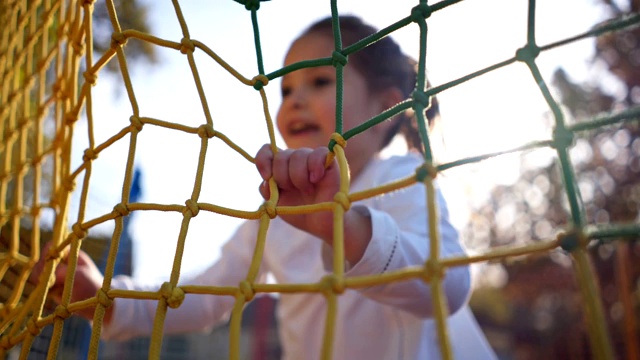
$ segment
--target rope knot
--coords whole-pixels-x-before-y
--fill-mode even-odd
[[[198,129],[198,135],[202,138],[213,138],[216,134],[216,132],[211,124],[202,124]]]
[[[114,206],[114,212],[121,216],[125,216],[129,215],[130,211],[129,210],[125,204],[120,203]]]
[[[90,148],[89,148],[84,151],[83,160],[84,162],[95,160],[98,156],[94,149]]]
[[[142,122],[138,116],[134,115],[133,114],[130,118],[131,126],[132,126],[131,130],[134,131],[138,131],[138,132],[142,130],[144,124]]]
[[[528,44],[523,47],[517,50],[516,53],[516,59],[519,61],[526,62],[533,61],[540,53],[540,48],[534,44]]]
[[[429,281],[433,279],[440,279],[444,278],[445,269],[439,261],[432,259],[428,259],[425,264],[424,269],[423,277],[424,281]]]
[[[338,51],[333,51],[332,56],[332,64],[335,68],[339,65],[344,66],[347,64],[348,60],[347,56]]]
[[[65,85],[63,79],[61,78],[52,85],[52,90],[55,95],[56,98],[62,100],[66,98],[67,96]]]
[[[110,43],[111,48],[117,48],[117,47],[125,45],[127,41],[127,38],[120,32],[113,32],[111,38],[111,45]]]
[[[274,219],[277,216],[276,205],[273,201],[266,201],[264,205],[266,213],[267,213],[270,218],[270,219]]]
[[[17,169],[16,168],[18,177],[19,176],[22,176],[26,175],[26,174],[29,170],[27,165],[29,164],[25,162],[24,164]],[[16,210],[18,210],[20,209],[16,207]]]
[[[40,207],[36,206],[35,206],[31,208],[31,210],[30,215],[35,218],[36,217],[38,217],[40,215],[41,211]]]
[[[78,119],[78,117],[73,112],[69,112],[65,114],[64,118],[65,120],[65,124],[71,126],[69,125],[73,125]]]
[[[85,47],[84,49],[84,44],[79,41],[73,41],[71,44],[72,47],[75,52],[79,55],[83,55],[84,53]]]
[[[341,294],[345,291],[345,286],[344,279],[338,277],[334,274],[329,274],[322,279],[321,289],[325,292],[332,292],[336,294]]]
[[[570,230],[572,231],[560,233],[557,237],[557,241],[559,242],[559,246],[566,252],[571,252],[577,249],[581,246],[587,243],[588,239],[582,231],[576,230]]]
[[[331,136],[331,140],[332,140],[337,144],[344,148],[346,148],[347,144],[347,142],[340,133],[333,133]]]
[[[76,183],[75,182],[73,178],[69,177],[64,180],[62,186],[63,184],[64,189],[68,191],[68,192],[72,192],[75,188]]]
[[[195,45],[191,39],[186,38],[182,38],[181,40],[181,44],[180,51],[182,54],[186,54],[195,50]]]
[[[82,239],[86,237],[87,235],[87,231],[85,231],[80,223],[75,223],[72,227],[73,233],[77,238],[78,239]]]
[[[260,5],[260,4],[259,0],[235,0],[238,2],[245,5],[245,9],[250,11],[255,10],[257,11],[259,9]]]
[[[30,334],[35,337],[36,336],[40,333],[40,329],[37,324],[35,319],[31,317],[27,323],[27,328]]]
[[[196,217],[197,216],[199,212],[199,208],[197,203],[191,199],[187,199],[185,203],[186,205],[185,209],[183,213],[188,211],[191,213],[192,217]]]
[[[573,145],[575,138],[574,133],[563,126],[555,127],[553,134],[553,140],[554,138],[553,146],[557,149],[565,149],[570,147]]]
[[[431,7],[427,4],[420,4],[412,8],[410,17],[412,21],[418,23],[418,22],[430,17],[432,13]]]
[[[87,71],[83,73],[83,76],[86,82],[93,86],[96,84],[98,76],[97,75],[97,74]]]
[[[59,210],[60,208],[60,204],[58,200],[54,198],[52,198],[51,200],[50,198],[49,205],[50,207],[56,210]]]
[[[113,303],[113,299],[109,296],[105,290],[101,288],[97,291],[96,295],[98,303],[104,307],[105,308],[111,307]]]
[[[56,317],[57,317],[63,320],[68,318],[72,315],[69,311],[67,307],[62,305],[58,305],[55,309],[54,313]]]
[[[330,151],[325,162],[325,167],[327,167],[334,159],[335,154],[334,147],[336,144],[341,146],[343,149],[347,147],[347,142],[340,133],[332,133],[328,147]]]
[[[266,86],[269,82],[269,80],[267,76],[263,74],[259,74],[252,79],[252,86],[253,86],[255,90],[260,90],[264,86]]]
[[[414,102],[421,105],[425,108],[429,108],[431,104],[431,97],[425,93],[421,91],[416,90],[411,95]]]
[[[62,26],[58,26],[58,28],[56,32],[58,38],[64,38],[68,35],[65,34],[65,30],[69,34],[68,27]]]
[[[53,247],[50,247],[47,254],[46,255],[46,260],[55,260],[61,257],[62,254],[59,252],[55,246],[51,246]]]
[[[417,181],[422,183],[428,177],[432,178],[430,179],[435,179],[438,173],[438,169],[432,163],[428,162],[427,162],[416,168],[416,179]]]
[[[35,167],[39,166],[43,159],[43,158],[42,154],[38,154],[40,155],[35,155],[32,159],[31,164],[34,168]]]
[[[349,198],[348,195],[343,192],[337,192],[334,197],[334,202],[342,206],[342,207],[345,211],[349,210],[351,203]]]
[[[239,283],[239,290],[242,295],[243,295],[246,302],[250,301],[254,298],[255,294],[252,285],[249,281],[245,280]]]
[[[183,291],[180,287],[176,287],[169,282],[166,282],[162,284],[160,292],[162,296],[166,299],[168,306],[172,308],[177,308],[181,305],[184,300],[185,296],[184,289]]]

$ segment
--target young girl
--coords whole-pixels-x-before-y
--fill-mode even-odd
[[[289,149],[273,153],[266,144],[256,155],[256,166],[263,180],[260,191],[265,199],[269,198],[268,180],[273,177],[278,186],[280,206],[312,204],[332,200],[339,186],[339,168],[335,162],[326,168],[327,145],[335,127],[336,91],[336,73],[332,66],[301,69],[282,77],[282,103],[277,116],[277,127]],[[339,297],[333,349],[333,359],[440,359],[429,284],[416,279],[344,292]],[[345,276],[373,275],[424,264],[429,255],[429,244],[424,185],[418,184],[403,190],[354,203],[344,215]],[[344,71],[343,121],[345,129],[350,129],[410,96],[416,81],[415,62],[402,53],[399,47],[389,36],[350,56]],[[311,214],[279,216],[270,225],[260,273],[262,279],[270,272],[279,283],[315,283],[332,270],[331,256],[333,216],[330,211]],[[372,188],[411,174],[422,163],[420,143],[413,117],[400,115],[350,139],[345,150],[350,170],[351,192]],[[322,295],[313,293],[281,294],[277,313],[284,359],[318,358],[321,353],[323,328],[326,312],[326,300]],[[451,316],[448,320],[449,333],[455,359],[494,359],[493,354],[466,305],[470,290],[469,267],[455,267],[447,270],[443,283]],[[258,234],[258,221],[246,221],[224,246],[220,260],[194,279],[181,283],[214,286],[236,286],[246,277]],[[173,333],[206,329],[225,320],[234,303],[232,296],[187,295],[179,308],[168,310],[164,332]],[[156,310],[156,302],[117,298],[107,311],[102,335],[106,339],[123,339],[150,334]],[[331,56],[334,49],[331,21],[329,17],[311,26],[292,44],[284,64]],[[102,283],[102,276],[85,254],[81,253],[74,288],[73,301],[94,296]],[[464,254],[457,233],[450,222],[444,198],[438,191],[442,257]],[[373,33],[376,29],[351,16],[339,18],[343,42],[346,46]],[[406,155],[382,159],[377,155],[399,133],[404,135],[410,149]],[[115,277],[112,288],[143,290],[129,278]],[[438,114],[436,101],[426,114],[431,122]],[[65,279],[62,265],[57,274],[60,283]],[[80,314],[91,319],[94,312],[87,311]]]

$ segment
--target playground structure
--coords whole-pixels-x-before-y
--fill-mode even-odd
[[[640,224],[611,224],[605,225],[587,224],[568,149],[580,133],[627,121],[637,121],[640,111],[637,107],[574,125],[566,125],[563,111],[549,90],[536,64],[536,59],[541,52],[576,41],[637,25],[640,21],[638,14],[619,19],[556,43],[538,46],[535,37],[535,0],[529,0],[528,36],[513,57],[450,82],[426,89],[425,69],[428,19],[458,1],[443,1],[432,4],[418,0],[411,12],[371,37],[345,48],[341,47],[339,29],[334,29],[336,49],[332,57],[296,64],[267,73],[262,62],[258,20],[260,1],[239,1],[238,6],[245,6],[252,18],[258,67],[256,74],[242,75],[205,44],[191,37],[178,2],[174,2],[177,17],[183,29],[183,39],[166,40],[136,30],[120,28],[117,10],[112,1],[106,1],[113,28],[111,47],[97,58],[93,52],[92,1],[23,1],[0,4],[3,27],[0,39],[0,73],[3,79],[0,97],[0,117],[2,125],[0,204],[1,226],[10,230],[10,239],[0,255],[0,275],[2,279],[10,271],[19,275],[11,280],[12,290],[0,307],[0,352],[2,356],[19,344],[22,358],[27,358],[33,340],[44,327],[53,326],[53,334],[48,352],[55,359],[65,320],[81,308],[96,306],[89,352],[89,358],[96,358],[104,312],[118,297],[156,300],[158,305],[149,353],[150,358],[160,358],[164,317],[168,308],[179,307],[186,293],[234,296],[236,301],[231,319],[229,345],[232,358],[238,358],[243,307],[259,293],[299,292],[308,291],[324,294],[328,305],[322,359],[330,358],[336,300],[344,290],[421,277],[432,285],[440,345],[444,359],[452,359],[445,320],[448,313],[439,282],[448,267],[545,252],[560,248],[570,254],[583,299],[593,354],[598,359],[613,358],[597,284],[587,249],[592,240],[631,238],[640,235]],[[420,29],[420,45],[418,84],[411,98],[374,117],[358,128],[342,129],[342,118],[337,115],[335,135],[328,145],[343,170],[347,167],[343,149],[351,138],[393,115],[411,109],[416,113],[426,153],[423,166],[399,181],[358,193],[349,193],[349,179],[344,178],[334,202],[304,208],[278,207],[277,192],[257,210],[234,209],[199,201],[207,147],[211,141],[222,141],[250,163],[253,157],[216,128],[193,54],[201,50],[238,80],[238,86],[253,87],[263,103],[269,139],[275,149],[275,134],[264,88],[273,80],[303,66],[331,65],[341,75],[349,56],[377,39],[410,24],[417,24]],[[191,219],[203,210],[238,218],[259,220],[263,229],[279,214],[332,210],[338,220],[353,201],[383,194],[421,182],[426,187],[430,218],[425,220],[431,235],[431,257],[423,266],[377,276],[350,278],[344,277],[341,222],[336,221],[333,273],[314,284],[262,284],[254,282],[265,244],[264,230],[258,240],[253,261],[245,280],[233,288],[179,285],[182,255]],[[439,172],[508,153],[543,147],[554,149],[561,167],[571,220],[556,238],[526,246],[495,248],[475,256],[443,259],[439,257],[437,218],[433,181]],[[432,97],[468,80],[518,62],[525,64],[554,116],[553,138],[498,153],[484,154],[447,163],[435,163],[424,113]],[[148,117],[138,108],[123,48],[127,41],[143,41],[180,52],[187,57],[207,121],[195,128]],[[152,125],[200,137],[201,151],[191,197],[182,204],[133,203],[130,198],[138,135]],[[137,211],[179,212],[183,217],[170,279],[155,292],[145,293],[112,289],[110,285],[126,218]],[[64,252],[69,252],[68,264],[73,269],[80,249],[89,229],[106,222],[115,223],[106,264],[104,287],[90,300],[70,303],[73,275],[67,277],[61,303],[52,313],[43,313],[50,279]],[[75,124],[83,118],[92,129],[94,103],[101,101],[92,95],[92,88],[106,64],[117,60],[132,108],[129,125],[102,143],[96,143],[89,129],[89,145],[79,166],[72,169],[72,143]],[[93,165],[104,150],[128,139],[129,149],[120,203],[114,204],[112,211],[95,218],[86,219],[87,196]],[[55,246],[46,254],[39,253],[43,240],[38,226],[44,210],[55,212],[51,241]],[[29,287],[29,278],[33,265],[43,256],[46,260],[45,270],[36,287]],[[73,193],[80,194],[80,208],[77,214],[70,213],[70,200]],[[31,227],[29,243],[20,242],[20,228]],[[330,4],[334,16],[338,16],[338,1]],[[343,98],[342,84],[338,84],[336,97]]]

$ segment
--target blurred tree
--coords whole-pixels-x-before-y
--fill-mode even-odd
[[[567,257],[559,252],[550,256],[505,263],[504,268],[510,281],[500,290],[503,301],[493,305],[509,307],[511,316],[510,321],[500,320],[504,332],[529,333],[517,339],[511,334],[513,353],[521,352],[519,358],[546,358],[552,354],[556,357],[568,348],[574,347],[569,358],[591,358],[583,326],[576,311],[582,312],[575,280],[566,283],[566,274],[572,270],[557,263],[567,263]],[[589,224],[616,224],[638,222],[640,206],[640,127],[637,120],[579,134],[571,152],[574,169],[586,212],[586,219]],[[525,154],[523,158],[521,178],[512,185],[494,187],[489,201],[476,208],[464,233],[470,243],[487,243],[492,245],[519,244],[555,238],[556,231],[563,230],[569,219],[566,197],[558,163],[536,168],[530,165]],[[552,82],[569,123],[585,122],[603,114],[615,113],[640,104],[640,28],[636,26],[624,30],[608,33],[596,39],[592,64],[606,69],[600,75],[616,81],[605,82],[598,78],[575,83],[561,67],[555,71]],[[591,251],[601,287],[606,314],[616,351],[620,358],[637,359],[640,340],[637,325],[640,309],[638,300],[640,293],[640,243],[634,238],[608,243],[597,243]],[[640,0],[598,0],[596,6],[601,7],[606,18],[615,19],[639,15]],[[482,301],[476,300],[487,309],[477,309],[478,317],[487,324],[496,323],[487,316],[493,312]],[[505,224],[495,220],[501,212],[510,212],[511,223]],[[545,336],[541,337],[540,318],[546,319]],[[561,281],[563,291],[555,290],[553,284]],[[555,264],[540,271],[541,264]],[[522,281],[525,272],[529,273],[527,281]]]
[[[149,10],[149,4],[141,0],[113,0],[114,6],[116,11],[118,22],[123,30],[132,29],[146,33],[150,32],[149,18],[148,14]],[[111,41],[111,36],[114,30],[109,15],[105,1],[104,0],[97,2],[94,6],[94,52],[103,53],[110,48]],[[127,42],[125,49],[127,60],[134,63],[144,62],[153,63],[157,62],[157,57],[154,45],[145,41],[133,40]],[[117,61],[111,61],[107,66],[106,70],[112,73],[119,73],[117,65]]]

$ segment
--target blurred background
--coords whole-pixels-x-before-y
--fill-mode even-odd
[[[551,253],[474,265],[475,290],[470,301],[477,319],[501,359],[592,359],[580,295],[570,258],[560,249]],[[439,176],[453,219],[470,253],[480,253],[496,246],[521,245],[552,239],[569,221],[564,187],[552,149],[540,149],[504,155],[477,163],[448,169]],[[444,163],[478,155],[511,149],[532,141],[551,139],[554,118],[525,64],[515,63],[439,93],[442,121],[433,133],[438,161]],[[640,29],[636,27],[595,38],[587,38],[543,52],[536,60],[556,100],[562,103],[567,123],[574,124],[637,106],[640,101]],[[527,2],[508,0],[462,1],[437,12],[428,19],[427,58],[428,78],[435,87],[512,57],[527,40]],[[581,134],[570,150],[589,224],[637,223],[640,198],[640,144],[637,120]],[[192,126],[206,122],[187,59],[181,53],[131,38],[125,47],[140,115]],[[640,359],[638,322],[640,313],[640,244],[635,238],[594,243],[590,250],[603,298],[605,314],[617,356],[622,359]],[[200,142],[192,136],[147,125],[139,136],[132,201],[182,205],[192,192]],[[216,128],[252,155],[268,140],[262,106],[257,91],[238,82],[203,52],[195,50],[196,61]],[[250,11],[232,0],[214,2],[193,0],[180,3],[191,37],[204,43],[248,79],[258,74]],[[129,214],[117,269],[141,282],[160,283],[168,279],[182,218],[180,214],[142,211]],[[639,14],[640,0],[539,0],[536,4],[536,43],[542,46],[575,36],[611,19]],[[253,212],[262,203],[257,188],[260,180],[253,166],[220,142],[211,141],[200,201]],[[261,3],[258,18],[266,74],[279,69],[290,42],[311,23],[330,14],[330,1],[275,0]],[[101,73],[93,92],[96,145],[102,143],[128,125],[133,110],[115,57]],[[202,212],[190,224],[181,276],[188,278],[218,259],[220,247],[240,223],[239,219]],[[123,141],[109,147],[94,164],[86,220],[108,213],[120,202],[129,142]],[[183,36],[171,1],[115,0],[116,9],[122,29],[135,29],[178,43]],[[241,346],[244,359],[278,359],[280,354],[273,311],[278,298],[263,296],[253,301],[245,312]],[[210,333],[165,337],[163,358],[227,358],[228,329],[223,325]],[[417,0],[376,1],[352,0],[337,3],[340,13],[357,14],[380,29],[408,16]],[[89,327],[74,316],[65,322],[67,329],[59,358],[85,358]],[[99,58],[110,45],[112,29],[103,0],[94,3],[95,59]],[[101,345],[101,358],[147,358],[148,338],[124,343]],[[83,247],[101,264],[113,229],[113,221],[91,229]],[[419,28],[413,24],[392,34],[408,55],[418,58]],[[86,119],[77,123],[72,170],[79,166],[88,143]],[[280,100],[278,79],[266,86],[271,115],[275,116]],[[42,331],[42,351],[34,344],[32,357],[47,353],[47,332]],[[79,192],[69,217],[72,224],[78,216]]]

